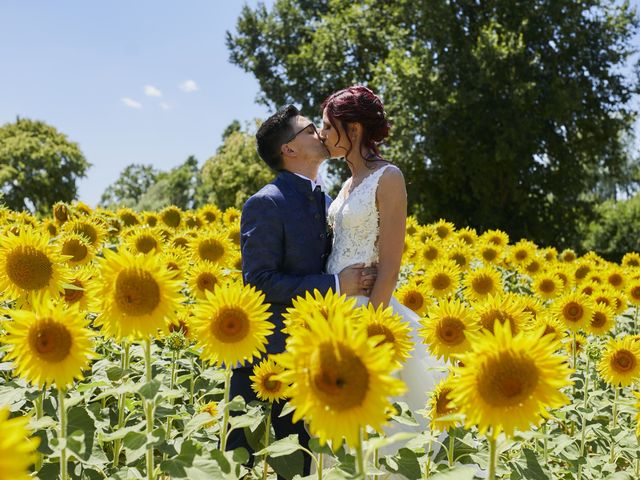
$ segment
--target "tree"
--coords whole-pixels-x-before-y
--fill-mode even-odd
[[[117,180],[106,189],[101,197],[100,206],[108,208],[113,208],[124,207],[135,208],[143,195],[150,187],[156,183],[159,172],[152,165],[130,164],[121,172]]]
[[[0,192],[7,207],[16,210],[27,210],[43,215],[49,213],[52,205],[58,201],[71,202],[77,198],[77,180],[86,176],[86,171],[90,166],[76,143],[69,141],[66,135],[59,132],[53,127],[41,121],[18,118],[15,123],[8,123],[0,127]]]
[[[193,156],[189,156],[183,164],[176,167],[167,172],[163,172],[158,175],[156,181],[147,191],[143,193],[136,207],[142,210],[157,210],[173,204],[184,210],[196,207],[195,196],[199,181],[199,172],[197,159]]]
[[[255,137],[253,133],[239,129],[239,123],[234,127],[235,121],[225,131],[223,138],[223,143],[218,149],[215,155],[208,159],[203,166],[200,174],[201,184],[198,190],[197,200],[198,204],[213,203],[223,209],[230,207],[241,208],[245,201],[254,193],[274,178],[274,174],[259,157],[256,150]]]
[[[638,90],[638,78],[625,78],[621,68],[634,51],[631,41],[638,25],[635,11],[626,4],[601,0],[577,2],[549,0],[431,0],[421,9],[409,0],[323,1],[277,0],[270,11],[261,3],[255,9],[245,6],[237,22],[237,33],[226,35],[231,61],[256,76],[262,90],[259,101],[273,108],[288,102],[300,103],[304,113],[318,119],[317,107],[331,91],[356,83],[365,83],[381,94],[395,127],[385,154],[402,168],[407,178],[410,210],[426,222],[442,217],[480,229],[499,228],[506,229],[514,240],[525,236],[545,245],[574,246],[579,223],[590,218],[597,200],[596,188],[605,176],[624,186],[625,151],[622,139],[635,118],[629,101]]]

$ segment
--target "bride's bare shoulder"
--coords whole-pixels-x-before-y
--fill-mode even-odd
[[[396,166],[392,164],[388,164],[385,169],[381,174],[378,186],[378,193],[384,196],[391,195],[397,195],[402,192],[406,195],[406,190],[404,177],[401,170]]]

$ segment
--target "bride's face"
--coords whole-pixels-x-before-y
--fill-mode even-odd
[[[335,158],[340,157],[344,157],[349,150],[350,144],[347,134],[338,121],[331,123],[326,108],[323,112],[322,127],[319,132],[320,137],[329,151],[330,155]]]

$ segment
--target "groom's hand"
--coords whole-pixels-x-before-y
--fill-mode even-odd
[[[369,294],[377,276],[377,267],[365,267],[365,263],[358,263],[345,268],[339,273],[340,291],[348,296],[359,295],[367,295]]]

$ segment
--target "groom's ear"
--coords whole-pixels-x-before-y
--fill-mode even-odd
[[[288,145],[290,144],[283,144],[281,147],[280,151],[283,158],[286,156],[295,156],[296,152]]]

